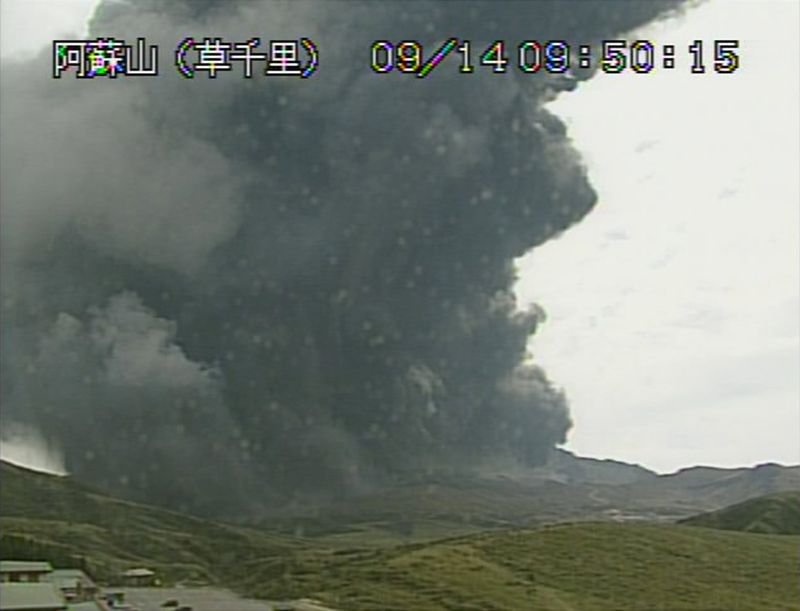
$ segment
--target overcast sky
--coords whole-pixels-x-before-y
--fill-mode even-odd
[[[551,108],[566,119],[577,148],[582,151],[600,202],[587,219],[521,261],[522,279],[517,290],[523,300],[537,300],[549,312],[549,320],[530,345],[535,357],[568,394],[575,423],[568,446],[579,453],[635,461],[658,470],[673,470],[690,464],[749,465],[766,461],[798,462],[800,421],[798,318],[800,311],[798,148],[798,57],[798,3],[715,1],[705,4],[680,19],[650,26],[640,37],[684,46],[693,40],[740,39],[742,68],[733,75],[692,74],[687,70],[645,75],[600,75],[554,103]]]
[[[800,421],[800,302],[799,129],[798,2],[742,2],[715,0],[690,12],[686,17],[651,27],[638,37],[684,47],[692,40],[741,39],[741,69],[733,75],[692,75],[685,66],[670,73],[600,75],[551,105],[566,120],[576,146],[583,154],[601,201],[584,221],[520,261],[520,302],[537,301],[548,313],[548,320],[530,344],[534,357],[568,394],[575,424],[566,447],[580,454],[637,462],[662,472],[700,463],[724,466],[750,465],[767,461],[798,463]],[[81,34],[95,1],[2,0],[2,57],[21,57],[58,37]]]

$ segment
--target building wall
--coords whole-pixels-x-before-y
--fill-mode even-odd
[[[36,583],[40,582],[42,576],[46,574],[46,573],[41,572],[15,571],[13,572],[5,572],[0,575],[0,581],[7,583],[23,582]]]

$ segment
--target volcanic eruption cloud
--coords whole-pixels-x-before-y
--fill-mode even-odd
[[[459,73],[454,55],[424,79],[401,73],[377,74],[369,67],[372,41],[416,39],[431,51],[451,36],[469,40],[477,51],[502,38],[514,54],[520,41],[562,39],[575,45],[613,38],[679,7],[677,2],[277,2],[108,0],[94,13],[88,37],[111,36],[132,43],[139,36],[160,47],[159,77],[76,79],[72,73],[52,79],[51,50],[2,69],[2,430],[28,427],[62,450],[66,467],[76,478],[124,496],[216,515],[296,498],[352,494],[422,469],[478,469],[487,464],[537,464],[565,436],[570,424],[565,398],[526,357],[526,342],[543,318],[540,310],[519,311],[513,292],[515,259],[579,221],[595,204],[595,194],[559,120],[542,105],[590,74],[526,74],[514,68],[501,75],[480,64],[472,74]],[[174,68],[174,48],[186,36],[234,41],[312,39],[320,50],[320,70],[310,79],[242,75],[240,70],[186,80]]]

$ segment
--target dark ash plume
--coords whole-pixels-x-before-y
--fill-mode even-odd
[[[452,57],[426,79],[369,70],[371,41],[418,39],[429,49],[451,35],[470,40],[477,51],[500,37],[511,45],[526,39],[596,42],[639,26],[680,3],[676,0],[597,2],[294,2],[108,1],[99,8],[91,24],[92,36],[141,37],[161,46],[161,77],[100,80],[50,79],[49,54],[2,69],[2,379],[3,423],[32,426],[63,449],[67,468],[78,477],[135,498],[216,514],[280,501],[290,495],[348,494],[404,471],[422,468],[471,468],[499,459],[534,464],[564,438],[570,423],[564,398],[536,366],[524,364],[526,341],[542,319],[540,311],[518,312],[513,293],[514,259],[583,218],[596,199],[560,122],[541,106],[575,79],[515,72],[458,74]],[[222,36],[228,40],[312,38],[322,50],[321,72],[307,81],[223,74],[217,79],[184,80],[170,69],[172,48],[188,36]]]

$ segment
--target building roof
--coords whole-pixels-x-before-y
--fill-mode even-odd
[[[0,573],[13,572],[51,572],[53,569],[49,562],[43,561],[30,561],[4,560],[0,562]]]
[[[72,603],[67,603],[67,611],[103,611],[103,607],[100,606],[100,604],[94,601],[84,601],[86,602]]]
[[[26,611],[66,609],[66,604],[61,596],[51,583],[0,583],[0,607],[5,611]]]
[[[46,581],[53,584],[56,587],[61,590],[70,589],[77,589],[81,583],[81,578],[76,576],[62,576],[46,575]]]
[[[148,577],[156,575],[152,570],[144,568],[133,568],[124,572],[123,575],[126,577]]]
[[[80,569],[72,569],[69,568],[65,569],[53,569],[52,573],[54,577],[68,577],[79,578],[84,579],[89,577]]]
[[[56,569],[44,577],[44,579],[54,584],[60,589],[72,589],[76,588],[80,585],[85,588],[96,587],[93,581],[81,569]]]

